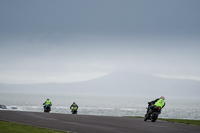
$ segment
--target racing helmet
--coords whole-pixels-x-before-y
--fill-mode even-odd
[[[165,97],[163,96],[159,97],[164,100],[165,100]]]

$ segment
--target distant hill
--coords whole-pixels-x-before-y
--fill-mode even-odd
[[[198,81],[183,79],[178,79],[162,78],[149,75],[135,73],[129,72],[122,72],[118,73],[113,73],[102,77],[87,81],[82,82],[70,83],[55,83],[33,84],[0,84],[0,92],[16,92],[23,93],[21,92],[29,93],[27,92],[34,93],[61,93],[82,94],[98,94],[107,95],[142,96],[158,96],[162,95],[176,97],[198,97],[200,93],[200,82]]]

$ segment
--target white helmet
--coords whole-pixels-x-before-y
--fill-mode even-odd
[[[164,100],[165,100],[165,97],[163,96],[159,97]]]

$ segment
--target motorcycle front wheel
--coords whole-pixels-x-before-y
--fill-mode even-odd
[[[144,117],[144,121],[147,121],[148,117],[147,113]]]
[[[159,112],[155,112],[152,114],[152,118],[151,121],[154,122],[157,120],[159,114],[157,113]]]

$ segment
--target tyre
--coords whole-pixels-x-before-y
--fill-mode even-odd
[[[144,121],[147,121],[148,118],[147,113],[144,118]]]
[[[152,114],[152,118],[151,121],[154,122],[157,120],[158,116],[158,112],[156,112]]]

